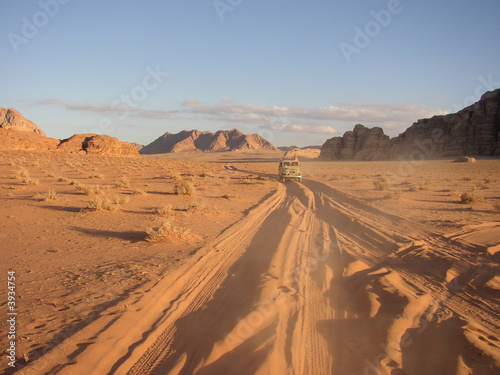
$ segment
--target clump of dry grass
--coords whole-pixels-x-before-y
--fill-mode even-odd
[[[375,190],[384,191],[389,189],[389,185],[385,182],[385,179],[379,179],[381,180],[374,181],[374,186]]]
[[[110,211],[114,211],[118,209],[118,205],[112,201],[108,199],[106,199],[95,197],[97,198],[93,198],[88,201],[88,206],[83,210],[88,211],[100,211],[105,210]]]
[[[53,172],[48,172],[47,175],[47,177],[55,177],[55,173]]]
[[[467,176],[462,179],[465,181],[471,181],[472,179],[473,178]]]
[[[155,209],[154,212],[160,215],[165,216],[171,214],[173,211],[173,206],[169,204],[165,204]]]
[[[76,190],[81,192],[86,195],[99,195],[103,193],[100,186],[98,185],[84,185],[77,183],[75,185]]]
[[[57,198],[57,193],[55,191],[51,190],[50,190],[42,195],[42,199],[43,201],[56,200]]]
[[[206,203],[198,200],[199,201],[193,201],[186,203],[185,208],[186,211],[191,210],[204,210],[208,209],[208,207]]]
[[[127,204],[129,201],[129,197],[124,197],[116,196],[111,199],[105,198],[101,198],[97,197],[93,198],[88,201],[88,206],[82,211],[115,211],[119,209],[121,205]]]
[[[385,199],[400,199],[401,197],[401,193],[398,191],[390,191],[392,192],[388,192],[384,198]]]
[[[88,178],[91,179],[104,179],[104,175],[102,174],[88,174]]]
[[[132,192],[133,195],[148,195],[147,192],[143,191],[145,190],[139,189],[134,189]]]
[[[494,210],[496,211],[500,211],[500,202],[495,202],[493,205]]]
[[[114,186],[114,187],[119,188],[129,188],[130,186],[130,180],[126,177],[121,177],[118,181]]]
[[[156,242],[168,239],[173,237],[179,239],[187,236],[191,233],[188,229],[181,227],[176,226],[172,224],[168,219],[163,221],[159,221],[152,227],[148,228],[146,232],[145,241],[150,242]]]
[[[478,195],[471,192],[466,192],[460,195],[461,203],[466,204],[478,202],[484,202],[484,198]]]
[[[30,185],[38,185],[39,183],[39,179],[33,178],[24,178],[22,182],[27,184]]]
[[[19,179],[24,181],[25,180],[29,178],[29,173],[27,169],[23,167],[21,167],[17,172],[15,176],[15,178]]]
[[[58,177],[57,180],[57,182],[69,182],[70,180],[66,177]]]
[[[176,183],[174,187],[174,194],[179,195],[190,195],[188,196],[194,195],[195,191],[195,188],[193,183],[188,181],[189,182],[184,182]]]

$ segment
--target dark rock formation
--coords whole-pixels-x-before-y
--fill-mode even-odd
[[[346,131],[342,137],[334,137],[330,139],[322,146],[319,160],[382,160],[389,159],[390,155],[391,143],[390,138],[384,134],[383,129],[378,127],[368,128],[360,124],[355,126],[353,131]]]
[[[478,102],[456,113],[442,116],[435,116],[429,119],[419,120],[397,137],[392,139],[392,145],[391,154],[393,158],[414,156],[415,158],[446,157],[470,155],[489,156],[500,156],[499,134],[500,130],[500,89],[497,90],[485,93]]]
[[[277,150],[272,144],[257,134],[246,135],[236,129],[228,131],[217,131],[216,133],[208,132],[201,132],[197,130],[187,131],[186,130],[176,134],[166,133],[151,143],[140,150],[140,154],[152,154],[201,151],[206,152],[246,150]]]
[[[139,154],[136,147],[129,143],[120,141],[116,138],[105,135],[85,134],[78,134],[61,141],[57,148],[60,151],[64,151],[72,153],[76,153],[97,155],[118,156],[139,156]]]
[[[327,140],[322,147],[319,159],[324,160],[375,160],[409,158],[413,160],[471,155],[478,156],[500,156],[499,138],[500,134],[500,89],[497,90],[485,93],[478,102],[456,113],[419,120],[397,137],[390,140],[383,132],[382,128],[375,128],[369,129],[361,125],[356,125],[353,131],[348,131],[341,137],[335,137]]]

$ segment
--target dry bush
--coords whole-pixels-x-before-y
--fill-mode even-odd
[[[104,210],[109,211],[114,211],[118,209],[119,208],[118,204],[117,204],[111,200],[107,199],[104,199],[96,197],[97,198],[93,198],[88,201],[88,206],[83,210],[88,211],[100,211]]]
[[[494,210],[496,211],[500,211],[500,202],[495,202],[493,205]]]
[[[143,190],[139,189],[134,189],[132,192],[133,195],[148,195],[148,193]]]
[[[117,205],[121,205],[128,204],[130,200],[130,198],[126,196],[114,196],[113,199],[113,203]]]
[[[397,191],[392,191],[388,193],[387,193],[384,199],[400,199],[401,197],[401,192]]]
[[[473,178],[467,176],[462,179],[465,181],[471,181],[472,179]]]
[[[145,241],[150,242],[156,242],[167,239],[172,237],[177,238],[182,238],[189,235],[190,233],[189,229],[184,228],[175,226],[168,220],[160,222],[158,220],[155,226],[148,228],[146,232]]]
[[[81,192],[86,195],[99,195],[103,193],[100,186],[98,185],[84,185],[77,183],[75,185],[76,190]]]
[[[118,181],[114,186],[114,187],[119,188],[129,188],[130,186],[130,180],[126,177],[121,177]]]
[[[477,185],[477,187],[484,190],[492,188],[486,183],[481,183]]]
[[[23,183],[25,183],[29,185],[38,185],[39,183],[39,179],[33,178],[25,178],[27,179],[23,179]]]
[[[195,192],[195,188],[193,183],[191,182],[179,182],[181,183],[176,183],[174,187],[174,194],[179,195],[186,195],[193,196]]]
[[[155,209],[154,212],[160,215],[165,216],[171,214],[173,211],[173,206],[169,204],[164,204],[166,205],[162,205],[162,206]]]
[[[201,201],[193,201],[186,203],[185,208],[186,211],[191,210],[204,210],[208,209],[208,207],[206,203]]]
[[[15,178],[22,180],[29,178],[29,174],[28,170],[27,170],[23,167],[21,167],[17,172],[15,176]]]
[[[47,175],[47,177],[55,177],[55,173],[53,172],[48,172]]]
[[[95,178],[96,179],[104,179],[104,175],[102,174],[88,174],[88,178],[91,179]]]
[[[460,195],[461,203],[466,204],[478,202],[484,202],[484,198],[475,194],[471,192],[466,192]]]
[[[176,172],[174,172],[171,177],[172,177],[175,182],[181,182],[181,177],[180,173]]]
[[[50,190],[42,195],[42,199],[43,201],[56,200],[57,198],[57,193],[55,191],[51,190]]]
[[[389,189],[389,185],[385,182],[385,178],[383,181],[382,179],[380,180],[374,181],[374,186],[375,190],[384,191]]]

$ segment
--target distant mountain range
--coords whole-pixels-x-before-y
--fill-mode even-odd
[[[151,143],[140,149],[140,154],[159,154],[164,153],[195,152],[200,151],[205,152],[259,150],[263,150],[278,151],[278,149],[258,134],[253,134],[247,135],[236,129],[226,131],[218,131],[214,133],[208,131],[202,132],[198,130],[184,131],[176,134],[166,133]]]
[[[406,158],[423,159],[460,156],[500,156],[500,88],[484,94],[478,102],[461,110],[456,113],[419,120],[397,137],[390,139],[380,127],[368,128],[360,124],[356,125],[352,131],[346,131],[344,135],[328,139],[321,147],[319,160],[382,160]],[[0,107],[0,149],[33,150],[50,150],[101,155],[140,156],[139,154],[151,154],[258,150],[283,151],[288,154],[311,159],[318,156],[319,151],[317,146],[311,146],[300,149],[294,146],[277,148],[258,134],[247,135],[236,129],[216,132],[193,130],[172,134],[168,132],[146,146],[124,142],[106,135],[86,134],[78,134],[66,140],[59,140],[47,137],[41,129],[14,109]]]

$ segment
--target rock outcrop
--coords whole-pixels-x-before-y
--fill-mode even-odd
[[[328,140],[323,144],[319,160],[376,160],[409,158],[417,160],[433,158],[463,156],[469,155],[480,156],[500,156],[500,88],[484,94],[479,101],[453,114],[435,116],[429,119],[421,119],[416,122],[404,132],[398,136],[389,140],[388,136],[384,134],[382,129],[377,127],[369,129],[360,124],[356,125],[353,131],[348,131],[341,137],[335,137]]]
[[[29,120],[23,117],[19,112],[12,108],[4,108],[0,107],[0,128],[7,129],[13,129],[26,132],[35,133],[40,135],[45,136],[45,134],[39,127]]]
[[[208,152],[244,150],[278,150],[269,142],[257,134],[247,135],[235,129],[229,131],[203,132],[197,130],[187,131],[186,130],[176,134],[166,133],[148,145],[144,146],[140,151],[141,154],[158,154],[163,153],[194,152],[199,151]]]
[[[500,89],[497,90],[485,93],[480,100],[456,113],[419,120],[397,137],[392,139],[392,145],[391,154],[393,158],[414,156],[419,158],[440,157],[448,157],[469,155],[486,156],[500,156],[499,138],[500,132]]]
[[[328,140],[323,144],[319,158],[321,160],[361,160],[365,161],[376,160],[384,160],[390,158],[391,142],[389,137],[383,133],[383,129],[378,127],[368,128],[360,124],[356,124],[353,131],[346,131],[342,137],[334,137]]]
[[[139,154],[136,147],[130,143],[120,141],[116,138],[105,135],[87,134],[78,134],[61,141],[57,148],[60,151],[65,151],[71,153],[113,156],[134,156],[138,158]]]

